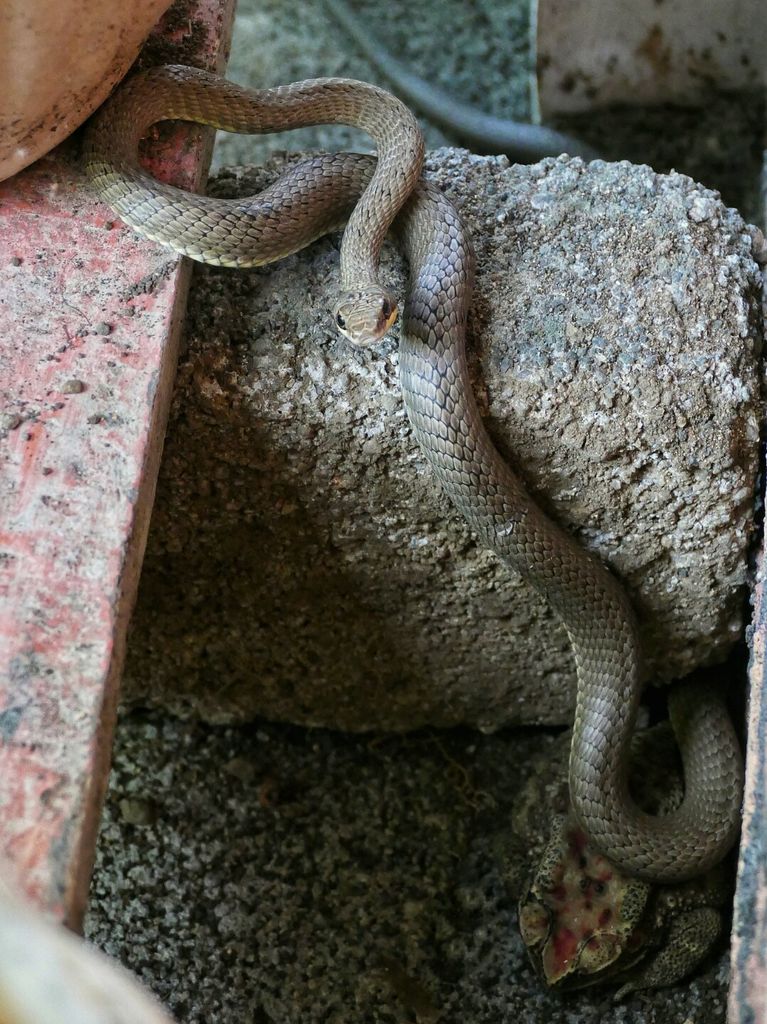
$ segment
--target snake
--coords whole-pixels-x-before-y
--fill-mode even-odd
[[[472,240],[455,207],[422,173],[424,143],[416,118],[403,103],[379,87],[348,79],[318,78],[262,90],[247,89],[204,71],[176,65],[140,71],[121,86],[89,123],[83,146],[84,169],[97,194],[138,232],[200,262],[232,267],[251,267],[271,262],[346,224],[340,249],[340,287],[333,311],[335,325],[350,342],[365,349],[378,344],[398,316],[397,300],[378,280],[381,245],[391,226],[410,266],[399,334],[400,387],[412,432],[441,487],[480,540],[543,596],[566,629],[574,656],[577,684],[569,766],[569,789],[574,812],[593,842],[624,870],[660,883],[692,878],[723,858],[738,836],[743,771],[740,744],[719,687],[684,684],[670,690],[669,711],[682,758],[686,792],[679,810],[664,816],[648,815],[634,803],[627,782],[628,751],[643,688],[642,655],[636,616],[623,586],[607,567],[539,507],[518,475],[498,452],[482,420],[468,374],[465,336],[475,273]],[[155,180],[140,164],[137,145],[152,124],[165,119],[181,119],[235,132],[270,132],[319,123],[345,123],[364,129],[375,142],[377,154],[325,153],[301,159],[259,195],[242,199],[219,199],[193,194]]]

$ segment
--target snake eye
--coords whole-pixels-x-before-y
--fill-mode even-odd
[[[340,329],[344,329],[346,325],[345,319],[343,317],[339,312],[335,319],[337,325]]]
[[[382,313],[384,317],[388,319],[391,314],[392,310],[392,305],[388,299],[384,299],[382,305]]]

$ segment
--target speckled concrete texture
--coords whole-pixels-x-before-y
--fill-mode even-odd
[[[584,992],[564,999],[541,990],[517,933],[515,906],[503,887],[500,850],[508,838],[512,802],[525,782],[533,752],[548,740],[530,732],[483,737],[460,731],[374,739],[267,725],[246,729],[216,728],[148,715],[125,717],[119,725],[115,765],[98,855],[88,936],[135,971],[185,1024],[394,1024],[542,1024],[724,1024],[727,955],[714,956],[693,979],[672,989],[613,1005],[609,991]]]
[[[125,676],[125,697],[224,722],[254,716],[348,729],[570,722],[574,676],[567,637],[544,603],[477,542],[436,486],[410,433],[399,393],[397,339],[377,351],[356,352],[335,333],[328,310],[337,284],[337,242],[331,238],[274,267],[251,272],[203,270],[189,308],[188,351],[183,357]],[[720,658],[743,630],[746,556],[752,518],[759,424],[757,267],[751,257],[752,238],[738,214],[681,175],[660,176],[645,167],[552,159],[529,168],[446,149],[433,155],[429,172],[461,209],[476,241],[478,264],[470,343],[478,353],[477,392],[496,441],[548,507],[621,576],[640,611],[649,676],[668,679]],[[242,196],[263,186],[267,173],[233,171],[218,183]],[[403,294],[404,266],[393,248],[387,252],[383,275]]]

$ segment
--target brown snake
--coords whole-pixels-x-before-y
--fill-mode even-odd
[[[336,324],[355,344],[374,345],[396,317],[396,303],[376,282],[381,242],[394,218],[411,270],[400,341],[401,388],[413,431],[447,494],[482,540],[545,597],[566,626],[575,656],[578,684],[570,764],[570,790],[575,811],[587,832],[606,854],[628,870],[657,881],[681,880],[701,872],[725,855],[738,833],[742,774],[740,749],[724,704],[713,688],[685,685],[673,690],[670,708],[684,763],[686,794],[679,811],[664,817],[646,815],[632,802],[626,781],[626,756],[641,690],[640,652],[634,616],[626,595],[612,575],[541,511],[496,450],[480,418],[466,370],[465,333],[475,263],[470,239],[451,203],[420,175],[424,147],[416,121],[401,103],[377,87],[342,79],[319,79],[254,93],[203,72],[179,66],[146,71],[127,82],[92,121],[84,146],[85,168],[100,195],[140,232],[202,262],[243,267],[274,261],[348,220],[341,248],[342,294],[336,308]],[[297,164],[259,196],[240,200],[220,200],[193,195],[157,182],[138,167],[137,142],[154,121],[176,118],[240,132],[266,132],[319,123],[346,123],[366,129],[378,145],[378,159],[350,154],[320,155]]]

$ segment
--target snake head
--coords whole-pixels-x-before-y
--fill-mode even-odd
[[[376,345],[385,335],[397,318],[397,303],[391,294],[379,286],[373,285],[342,293],[334,309],[334,318],[337,328],[350,342],[359,347],[370,347]]]

